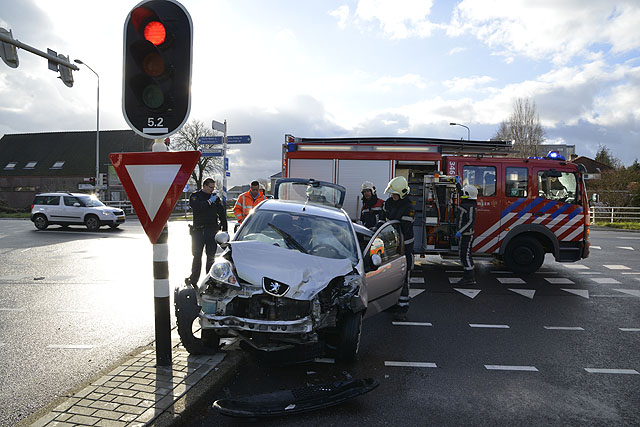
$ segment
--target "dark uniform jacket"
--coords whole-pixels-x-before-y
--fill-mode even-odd
[[[225,208],[221,198],[215,194],[212,194],[217,197],[213,203],[208,202],[211,196],[204,191],[200,190],[191,195],[189,202],[193,212],[193,225],[194,229],[210,229],[227,231],[227,221]]]
[[[384,202],[375,195],[375,194],[368,200],[363,198],[363,203],[361,211],[361,221],[364,226],[370,229],[376,228],[380,225],[385,222],[383,208]]]
[[[408,197],[394,201],[392,197],[389,197],[384,203],[384,214],[387,221],[394,220],[399,220],[402,234],[403,233],[405,249],[412,249],[414,240],[413,224],[415,215],[412,203]]]
[[[461,202],[458,208],[458,230],[461,234],[466,235],[474,235],[475,231],[474,229],[476,217],[477,209],[477,201],[466,198],[461,198]]]

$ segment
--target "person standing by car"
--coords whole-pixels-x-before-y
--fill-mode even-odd
[[[260,190],[260,184],[256,179],[250,183],[250,190],[240,195],[237,200],[234,206],[233,211],[237,221],[235,229],[236,230],[253,208],[261,202],[265,200],[265,196]]]
[[[384,214],[383,209],[384,201],[378,198],[376,193],[376,189],[372,182],[368,181],[364,181],[361,187],[362,199],[362,205],[360,219],[361,223],[366,227],[373,230],[380,226],[384,221]]]
[[[458,216],[456,237],[459,239],[459,254],[461,263],[464,269],[463,278],[456,284],[463,285],[472,285],[476,284],[474,273],[474,265],[472,255],[472,247],[475,235],[475,225],[477,210],[477,197],[478,191],[475,186],[468,184],[458,190],[461,192],[461,201],[458,207]],[[459,177],[456,177],[457,186],[460,187]]]
[[[403,236],[404,252],[407,264],[407,271],[403,287],[396,307],[395,320],[406,320],[406,315],[409,308],[409,280],[410,272],[413,266],[413,244],[414,240],[413,225],[415,214],[412,203],[408,196],[410,191],[407,181],[404,177],[400,176],[391,180],[386,187],[385,192],[391,195],[384,203],[383,209],[385,217],[387,221],[394,220],[400,221],[400,230]]]
[[[192,253],[193,257],[191,275],[185,279],[185,283],[196,286],[201,273],[202,261],[202,253],[204,248],[206,255],[206,271],[208,272],[214,261],[217,248],[215,237],[218,230],[227,231],[227,222],[225,208],[221,199],[218,195],[214,193],[215,187],[215,181],[211,178],[206,178],[203,182],[202,189],[192,194],[189,200],[189,203],[193,213],[193,225],[189,226],[192,239]]]

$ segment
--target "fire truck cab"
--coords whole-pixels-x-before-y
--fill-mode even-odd
[[[381,193],[388,181],[395,176],[404,176],[410,184],[410,198],[415,208],[414,236],[414,253],[422,254],[456,255],[458,250],[456,222],[459,198],[454,177],[460,176],[462,185],[471,184],[478,189],[478,207],[473,248],[474,256],[488,256],[503,260],[508,270],[522,274],[533,273],[543,264],[546,253],[551,253],[558,262],[575,262],[589,255],[589,224],[588,201],[583,178],[584,168],[556,156],[526,159],[505,157],[512,149],[511,141],[466,141],[426,138],[297,138],[286,134],[283,149],[283,177],[314,178],[342,185],[347,191],[343,207],[355,222],[359,219],[361,203],[360,185],[367,179],[375,184],[380,198],[387,198]]]

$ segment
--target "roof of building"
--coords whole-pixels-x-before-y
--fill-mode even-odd
[[[579,156],[570,162],[577,164],[583,164],[587,170],[588,173],[597,173],[613,169],[611,166],[605,164],[587,157],[585,156]]]
[[[57,132],[12,134],[5,134],[0,140],[0,174],[8,176],[95,176],[96,131],[91,131]],[[100,164],[100,172],[107,172],[106,164],[111,165],[107,155],[114,152],[135,152],[150,151],[153,140],[144,138],[129,130],[116,130],[104,131],[99,132]]]

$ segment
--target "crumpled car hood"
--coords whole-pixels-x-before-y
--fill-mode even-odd
[[[285,297],[300,300],[306,300],[310,299],[325,287],[333,278],[346,275],[354,270],[349,259],[331,259],[307,254],[256,241],[239,241],[230,242],[233,262],[239,278],[257,286],[262,286],[263,276],[291,286]]]

